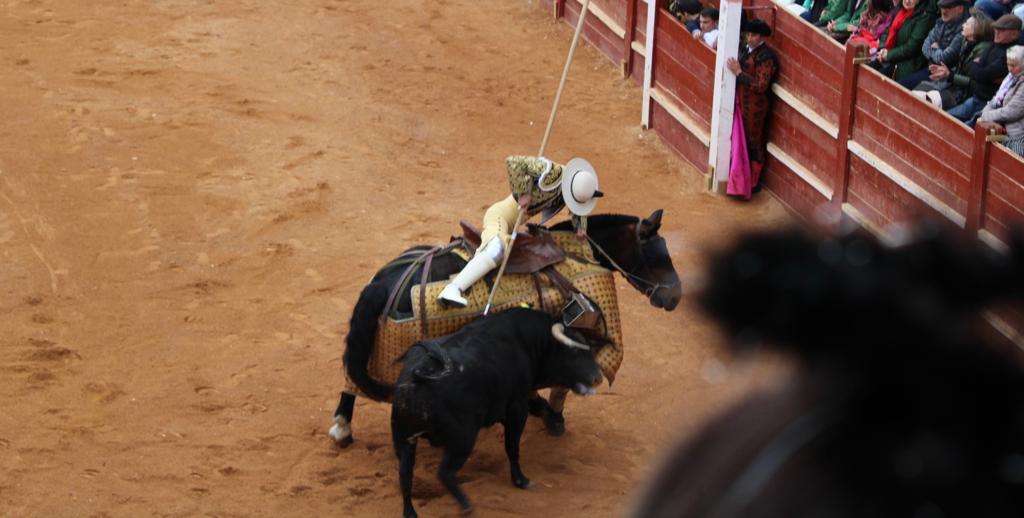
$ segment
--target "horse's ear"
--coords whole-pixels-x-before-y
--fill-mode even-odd
[[[640,237],[648,237],[655,234],[661,226],[662,209],[657,209],[647,218],[642,221],[638,230]]]

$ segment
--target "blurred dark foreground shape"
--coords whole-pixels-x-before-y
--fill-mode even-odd
[[[699,298],[703,308],[720,323],[736,350],[767,346],[794,356],[798,367],[781,387],[751,396],[711,421],[671,454],[634,509],[635,517],[768,518],[835,517],[979,518],[1024,516],[1024,368],[1010,348],[995,348],[980,313],[994,304],[1017,304],[1024,293],[1024,242],[1019,231],[1006,253],[997,253],[979,242],[933,227],[921,226],[910,243],[889,248],[865,233],[821,239],[794,229],[747,235],[713,259],[707,287]]]

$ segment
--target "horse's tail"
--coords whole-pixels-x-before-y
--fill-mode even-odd
[[[387,284],[383,282],[372,282],[363,289],[353,310],[343,359],[347,375],[365,395],[376,400],[389,400],[393,392],[393,387],[379,382],[369,375],[367,368],[373,349],[379,319],[387,302],[389,291]]]

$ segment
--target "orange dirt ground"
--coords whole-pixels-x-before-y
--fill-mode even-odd
[[[376,268],[411,244],[446,242],[460,219],[479,220],[486,205],[507,195],[502,161],[507,154],[536,154],[573,31],[534,2],[315,0],[133,1],[7,0],[0,12],[0,115],[0,323],[0,516],[398,516],[401,508],[386,405],[361,400],[356,406],[354,446],[338,451],[326,435],[341,386],[342,343],[354,298]],[[664,228],[688,297],[672,314],[654,309],[620,278],[626,357],[615,386],[592,398],[569,398],[566,436],[550,438],[532,418],[523,439],[523,468],[536,485],[526,492],[511,486],[498,427],[482,432],[476,452],[460,475],[481,516],[622,516],[669,446],[730,401],[784,372],[775,361],[733,363],[717,350],[718,331],[694,309],[690,288],[701,272],[702,251],[745,227],[781,224],[788,216],[766,193],[745,204],[703,192],[700,176],[639,125],[640,89],[590,46],[580,45],[547,154],[560,162],[581,155],[596,165],[606,194],[598,211],[643,214],[665,208]],[[458,508],[434,477],[439,452],[421,447],[415,482],[416,505],[423,516],[452,516]]]

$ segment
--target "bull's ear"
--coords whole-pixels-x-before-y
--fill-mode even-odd
[[[650,237],[656,234],[661,225],[662,209],[657,209],[650,216],[642,221],[638,230],[638,234],[642,238]]]

